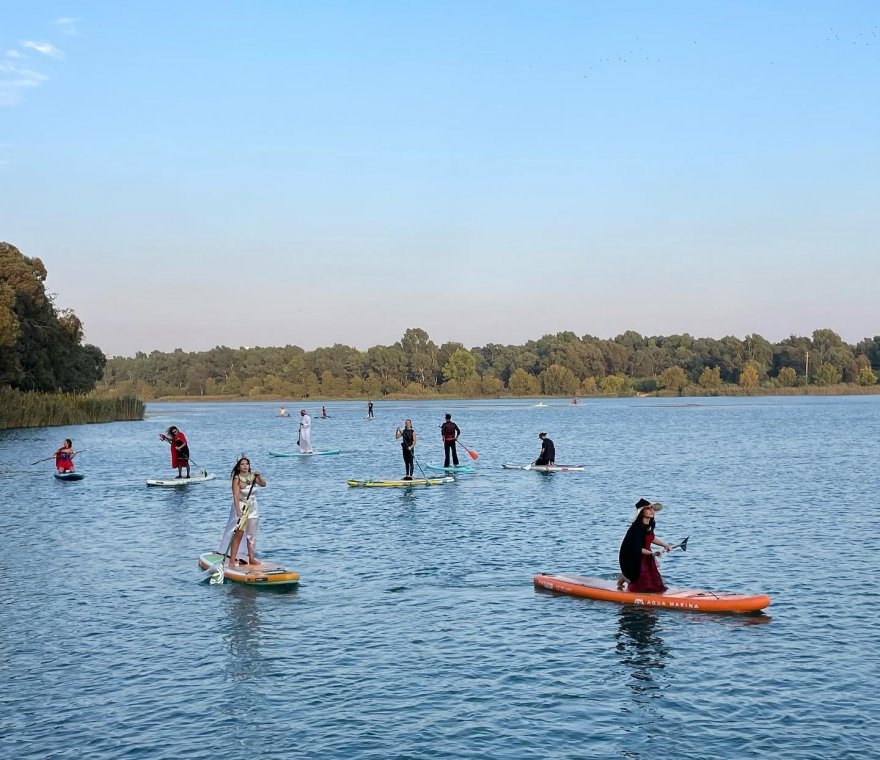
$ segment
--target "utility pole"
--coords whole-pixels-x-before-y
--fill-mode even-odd
[[[805,376],[806,384],[809,385],[809,351],[805,351],[806,366],[805,369]]]

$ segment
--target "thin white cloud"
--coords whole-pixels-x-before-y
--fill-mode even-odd
[[[16,106],[20,104],[21,100],[20,94],[22,90],[36,88],[48,80],[48,76],[41,73],[16,64],[0,62],[0,106],[5,107]]]
[[[29,40],[21,42],[21,47],[31,49],[44,55],[59,59],[63,58],[64,56],[63,52],[57,48],[52,43],[46,42],[39,42]]]
[[[8,49],[5,54],[7,58],[18,59],[23,58],[22,54],[18,51],[14,49]]]
[[[77,18],[69,17],[59,17],[53,23],[60,28],[63,33],[73,36],[78,33],[76,26]]]

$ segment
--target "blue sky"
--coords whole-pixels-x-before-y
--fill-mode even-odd
[[[645,334],[763,335],[771,341],[829,326],[851,342],[880,333],[876,288],[880,278],[880,4],[873,2],[292,2],[36,2],[0,7],[0,238],[45,261],[59,306],[73,307],[85,323],[86,338],[111,354],[232,345],[368,346],[396,341],[407,327],[422,327],[437,341],[520,343],[560,329],[609,338],[630,328]]]

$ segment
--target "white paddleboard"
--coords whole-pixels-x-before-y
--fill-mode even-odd
[[[217,475],[203,471],[192,477],[188,478],[156,479],[149,479],[145,482],[147,486],[164,487],[183,487],[198,483],[203,483],[215,479]]]

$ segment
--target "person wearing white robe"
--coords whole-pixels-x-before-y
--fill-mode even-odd
[[[255,549],[259,519],[259,512],[256,495],[254,491],[255,486],[266,487],[266,481],[259,472],[252,472],[248,457],[241,457],[237,462],[232,472],[232,487],[233,501],[225,530],[218,549],[218,553],[228,553],[232,564],[239,562],[253,565],[258,564],[255,554]],[[244,540],[239,536],[233,541],[233,533],[245,505],[249,505],[249,511],[244,532]]]
[[[301,410],[301,419],[299,431],[298,443],[301,453],[314,453],[311,444],[310,435],[311,437],[311,417],[305,410]]]

